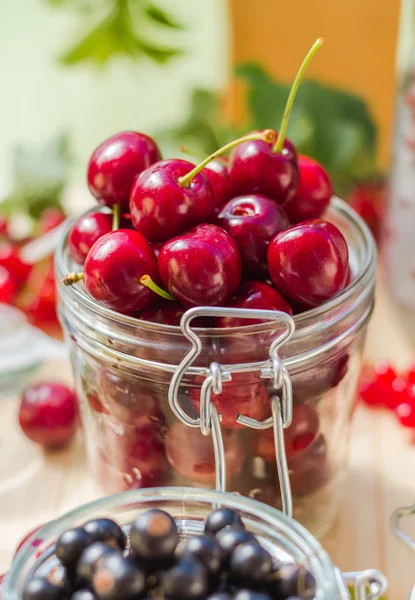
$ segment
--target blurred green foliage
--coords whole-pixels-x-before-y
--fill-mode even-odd
[[[363,100],[354,94],[312,81],[306,81],[300,85],[288,126],[288,136],[296,145],[299,153],[306,154],[321,162],[331,175],[337,194],[344,195],[353,187],[355,181],[373,176],[376,171],[375,159],[376,137],[376,128],[367,106]],[[198,89],[192,92],[188,117],[176,127],[160,132],[158,138],[162,144],[178,147],[182,144],[194,150],[195,156],[209,154],[225,143],[251,130],[269,128],[279,129],[290,86],[274,80],[257,64],[244,64],[236,68],[236,75],[246,82],[247,121],[241,126],[233,127],[224,121],[221,111],[221,98],[212,91]]]
[[[82,63],[89,63],[95,66],[103,66],[116,56],[127,57],[136,61],[146,57],[159,64],[164,64],[176,56],[183,54],[183,50],[176,46],[167,46],[157,40],[167,30],[180,30],[184,27],[156,4],[145,0],[45,0],[51,7],[60,8],[66,8],[79,12],[80,24],[79,28],[84,31],[60,57],[60,62],[68,67]]]

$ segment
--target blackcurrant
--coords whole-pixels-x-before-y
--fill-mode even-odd
[[[96,600],[96,597],[90,590],[86,589],[81,589],[83,590],[79,590],[76,592],[71,596],[71,600]]]
[[[272,598],[269,594],[252,590],[246,589],[241,589],[233,595],[232,600],[272,600]]]
[[[256,541],[256,539],[252,533],[240,527],[236,526],[229,526],[219,531],[216,536],[216,539],[220,546],[222,550],[224,558],[227,559],[235,549],[238,545],[250,541]]]
[[[265,579],[266,576],[271,572],[272,566],[272,558],[268,551],[255,541],[249,541],[237,546],[230,556],[229,567],[232,580],[248,585],[253,584],[257,584]]]
[[[120,552],[114,552],[103,558],[95,572],[92,579],[92,589],[99,600],[133,600],[144,591],[145,585],[145,577],[143,572],[129,560],[123,556]]]
[[[93,574],[103,558],[113,553],[114,549],[102,542],[95,542],[84,550],[79,559],[77,565],[77,576],[82,583],[89,585],[92,581]]]
[[[169,514],[162,510],[156,509],[151,509],[142,514],[136,519],[131,528],[130,535],[130,540],[131,546],[135,554],[138,558],[149,559],[163,559],[171,557],[174,553],[179,540],[179,536],[176,524],[174,520]]]
[[[225,508],[221,509],[218,509],[209,514],[206,520],[205,527],[205,531],[212,533],[216,533],[221,530],[227,526],[236,525],[242,527],[244,526],[242,521],[238,513],[230,509]]]
[[[94,542],[104,542],[109,545],[112,545],[124,551],[126,544],[126,537],[120,526],[113,520],[106,518],[98,518],[89,521],[83,525],[83,529],[88,533],[89,533]]]
[[[301,600],[310,600],[314,599],[316,591],[316,583],[314,577],[305,567],[294,564],[287,564],[282,566],[267,577],[267,588],[272,595],[285,600],[295,597]]]
[[[27,582],[23,592],[22,600],[61,600],[63,597],[64,591],[61,586],[52,584],[47,578],[40,577],[36,577]]]
[[[208,577],[207,570],[196,560],[186,558],[181,560],[177,565],[162,574],[160,580],[163,591],[166,596],[175,600],[194,600],[205,596],[208,590]]]
[[[183,545],[179,547],[177,553],[179,557],[194,558],[202,563],[210,573],[217,573],[221,565],[222,557],[222,553],[221,548],[217,540],[213,536],[207,535],[202,535],[198,536],[190,536],[184,541]]]
[[[57,540],[55,548],[55,553],[60,562],[67,568],[71,570],[76,568],[77,561],[82,553],[92,542],[91,536],[81,528],[73,528],[65,531]]]
[[[208,597],[207,600],[232,600],[233,596],[232,595],[225,592],[216,592]]]

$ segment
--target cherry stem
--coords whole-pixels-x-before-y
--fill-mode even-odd
[[[113,207],[113,211],[112,230],[114,231],[118,230],[120,226],[120,205],[116,203]]]
[[[82,280],[83,278],[83,272],[75,272],[67,274],[62,280],[62,283],[66,286],[72,285]]]
[[[151,278],[149,275],[143,275],[140,279],[140,281],[144,286],[149,288],[153,292],[167,300],[176,301],[176,298],[172,295],[158,286]]]
[[[268,129],[261,132],[250,134],[237,139],[227,144],[212,154],[204,160],[197,166],[184,176],[178,178],[178,183],[183,187],[189,187],[191,181],[208,163],[232,149],[236,146],[242,143],[255,140],[261,140],[272,144],[275,140],[275,131]]]
[[[273,148],[273,152],[278,153],[282,151],[285,139],[289,119],[296,94],[305,71],[307,67],[314,55],[324,42],[324,38],[318,38],[314,43],[304,59],[296,76],[292,85],[286,104],[282,120],[277,139],[274,144]]]

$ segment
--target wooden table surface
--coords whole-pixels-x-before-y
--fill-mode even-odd
[[[406,600],[415,582],[415,554],[391,533],[389,522],[390,515],[398,507],[415,502],[415,444],[409,433],[398,426],[392,414],[370,411],[361,406],[358,410],[354,421],[350,457],[350,473],[348,487],[342,510],[336,523],[330,532],[322,541],[336,564],[344,570],[358,570],[370,567],[381,569],[389,579],[388,600]],[[82,442],[79,438],[70,448],[55,454],[45,454],[25,439],[18,428],[16,416],[17,406],[16,399],[9,399],[0,403],[0,573],[8,568],[16,544],[31,528],[61,515],[69,509],[97,497],[98,492],[87,470]],[[403,325],[399,322],[399,315],[379,283],[375,313],[369,328],[366,352],[367,359],[388,358],[399,367],[405,367],[415,355],[410,342],[405,338]],[[48,363],[38,375],[38,379],[51,377],[71,382],[69,366],[64,363]],[[415,515],[408,523],[407,531],[415,537]]]

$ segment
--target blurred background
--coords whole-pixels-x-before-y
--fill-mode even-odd
[[[396,52],[401,7],[393,0],[350,0],[346,3],[327,0],[280,2],[273,0],[199,0],[22,0],[0,3],[0,65],[2,76],[2,109],[0,119],[0,233],[19,249],[30,239],[56,226],[67,214],[78,213],[93,204],[85,185],[85,171],[88,157],[97,144],[118,130],[135,129],[155,136],[165,156],[179,155],[179,146],[190,148],[195,156],[202,156],[249,129],[271,127],[278,129],[289,86],[307,50],[318,36],[324,36],[325,44],[309,68],[299,91],[289,126],[289,137],[297,144],[298,150],[319,160],[331,174],[337,194],[350,201],[365,218],[377,237],[386,194],[385,181],[390,166],[396,83]],[[31,271],[28,284],[16,286],[0,295],[24,309],[41,326],[54,321],[52,273],[49,262]],[[42,301],[42,286],[46,287]]]

